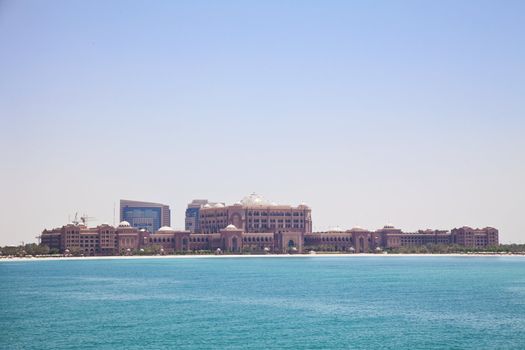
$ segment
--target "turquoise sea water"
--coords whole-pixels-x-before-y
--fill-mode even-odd
[[[190,259],[158,259],[0,262],[0,349],[300,349],[525,349],[525,258],[515,257],[334,257]]]

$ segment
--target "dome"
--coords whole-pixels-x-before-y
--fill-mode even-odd
[[[227,230],[237,230],[237,227],[235,225],[231,224],[227,226],[226,229]]]
[[[214,206],[214,207],[218,208],[222,208],[225,206],[221,203],[216,203]]]
[[[237,206],[242,206],[242,203],[240,202],[236,202],[232,205]]]
[[[264,206],[269,205],[269,202],[266,200],[261,196],[255,193],[253,193],[248,196],[244,197],[241,202],[243,205],[248,206]]]
[[[366,231],[365,229],[360,226],[355,226],[350,230],[353,231]]]
[[[131,227],[130,223],[126,221],[123,221],[119,223],[118,227]]]
[[[206,204],[202,207],[205,208],[211,208],[211,205],[210,204]]]
[[[168,226],[164,226],[162,227],[157,231],[159,232],[163,232],[172,231],[174,230],[170,227]]]

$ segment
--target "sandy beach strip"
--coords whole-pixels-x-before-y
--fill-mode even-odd
[[[374,254],[370,253],[352,254],[320,254],[275,254],[253,255],[230,255],[226,254],[218,255],[175,255],[133,256],[96,256],[74,257],[37,257],[25,258],[21,257],[5,258],[0,258],[0,263],[4,262],[57,261],[104,260],[129,260],[152,259],[239,259],[262,258],[289,258],[293,259],[304,258],[359,258],[364,257],[369,258],[373,257],[378,258],[404,258],[411,257],[415,258],[426,257],[506,257],[525,258],[525,255],[513,254],[462,254],[458,253],[450,254]]]

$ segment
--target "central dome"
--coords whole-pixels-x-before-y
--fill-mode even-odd
[[[253,193],[248,196],[244,197],[241,201],[241,203],[245,206],[269,206],[271,202],[269,202],[261,196],[255,193]]]
[[[227,226],[226,229],[227,230],[237,230],[237,227],[235,225],[231,224]]]
[[[157,231],[161,232],[172,231],[174,230],[170,227],[168,226],[164,226],[162,227]]]
[[[121,227],[129,227],[131,226],[129,222],[125,221],[121,221],[123,222],[120,222],[118,226]]]

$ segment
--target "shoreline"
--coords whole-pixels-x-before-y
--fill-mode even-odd
[[[22,257],[0,258],[0,263],[4,262],[37,261],[70,261],[93,260],[118,260],[163,259],[224,259],[261,258],[324,258],[333,257],[337,258],[382,257],[472,257],[525,257],[525,254],[481,254],[477,253],[469,254],[454,253],[448,254],[375,254],[371,253],[349,254],[279,254],[249,255],[169,255],[117,256],[96,256],[74,257]]]

